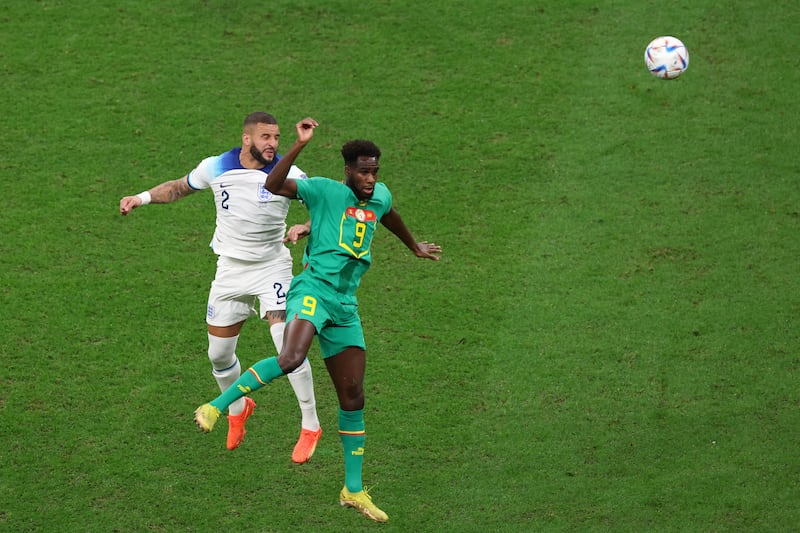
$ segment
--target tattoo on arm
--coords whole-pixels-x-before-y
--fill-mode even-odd
[[[187,177],[185,176],[175,180],[165,182],[153,188],[151,192],[152,203],[171,203],[191,194],[196,191],[189,186]]]
[[[274,310],[272,311],[267,311],[265,314],[265,319],[269,320],[270,319],[280,320],[285,321],[286,317],[286,310]]]

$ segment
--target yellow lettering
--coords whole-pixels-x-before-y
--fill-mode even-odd
[[[364,239],[366,232],[367,226],[361,222],[357,222],[355,228],[355,234],[358,240],[353,241],[353,248],[359,248],[363,245]]]
[[[312,316],[315,314],[316,304],[317,306],[317,300],[310,296],[305,296],[303,300],[303,306],[308,309],[302,309],[300,313]]]

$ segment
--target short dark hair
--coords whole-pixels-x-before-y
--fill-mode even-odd
[[[381,155],[380,149],[372,141],[364,140],[352,140],[345,143],[342,147],[341,152],[346,165],[351,166],[357,162],[358,157],[362,156],[373,157],[379,159]]]
[[[253,112],[246,117],[243,124],[243,128],[254,125],[262,123],[267,124],[273,124],[277,125],[277,120],[273,115],[263,112]]]

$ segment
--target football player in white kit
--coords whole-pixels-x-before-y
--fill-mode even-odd
[[[199,190],[210,189],[214,192],[216,211],[216,226],[210,246],[218,256],[216,275],[210,289],[206,319],[208,331],[208,356],[212,365],[212,371],[221,391],[225,390],[241,375],[241,366],[235,351],[240,330],[247,319],[256,314],[255,305],[257,301],[261,318],[269,322],[271,335],[276,349],[279,353],[283,343],[286,297],[292,278],[292,257],[284,242],[295,242],[309,232],[306,225],[293,226],[287,233],[285,222],[290,203],[288,198],[272,194],[264,188],[266,176],[281,157],[277,154],[280,132],[276,119],[271,114],[256,112],[247,116],[243,125],[242,146],[205,159],[193,170],[181,178],[165,182],[137,195],[123,197],[120,202],[120,213],[126,215],[139,206],[151,203],[171,203]],[[311,368],[307,358],[301,366],[288,376],[300,406],[302,415],[300,437],[293,451],[292,460],[300,464],[306,462],[313,454],[322,433],[317,415]],[[245,422],[255,409],[255,402],[247,396],[229,406],[227,448],[233,450],[244,440]],[[306,179],[306,173],[292,165],[289,178]]]

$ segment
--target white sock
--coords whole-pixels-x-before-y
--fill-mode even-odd
[[[316,409],[312,370],[307,357],[301,365],[287,376],[294,391],[296,396],[301,410],[302,418],[301,427],[316,432],[320,427],[320,425]],[[285,322],[274,323],[270,328],[270,332],[277,350],[280,352],[283,342],[283,335],[285,328]]]
[[[241,374],[241,365],[235,353],[235,349],[238,341],[238,336],[227,338],[218,337],[208,334],[209,345],[208,352],[208,357],[212,364],[212,374],[217,382],[221,392],[223,392],[233,384]],[[239,415],[244,409],[244,398],[240,398],[232,403],[228,409],[230,415]]]

